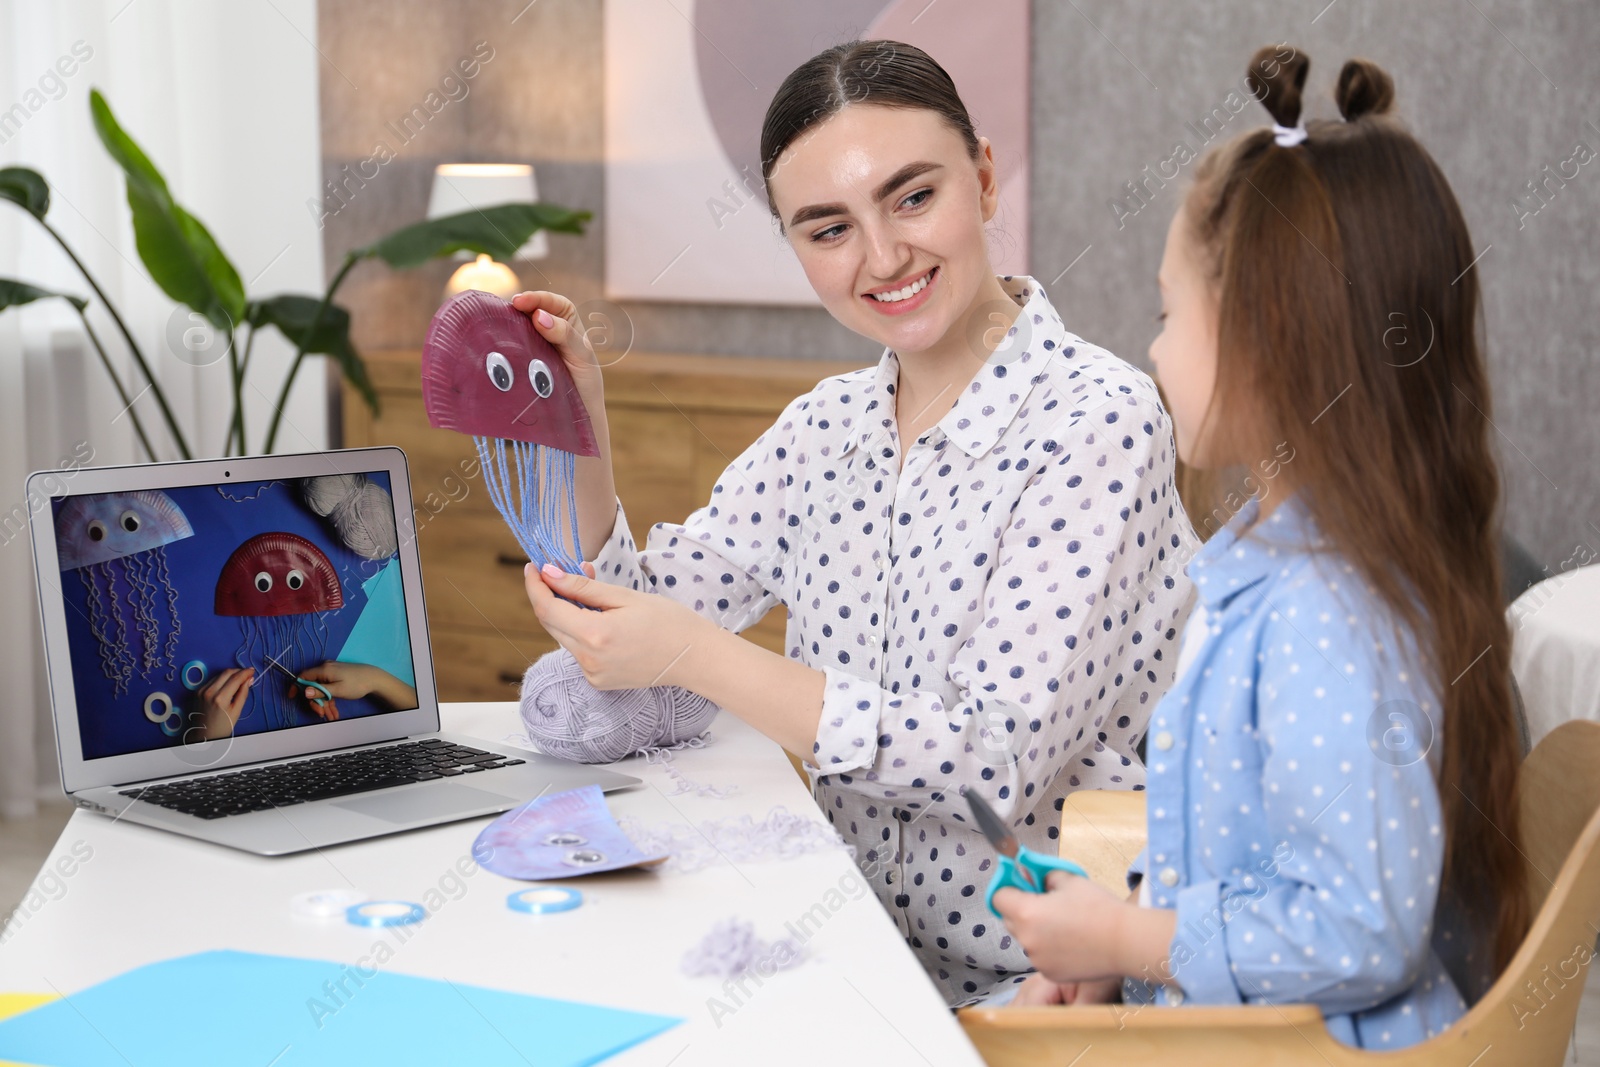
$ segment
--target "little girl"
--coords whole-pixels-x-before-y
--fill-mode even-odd
[[[1338,1040],[1373,1049],[1404,1047],[1442,1031],[1466,1010],[1462,995],[1433,946],[1440,908],[1486,936],[1476,962],[1503,965],[1525,931],[1506,626],[1501,613],[1487,376],[1477,341],[1478,289],[1473,247],[1454,195],[1434,160],[1391,116],[1392,79],[1368,61],[1346,62],[1335,91],[1343,121],[1300,122],[1306,58],[1269,47],[1251,60],[1251,87],[1276,121],[1207,155],[1170,230],[1160,273],[1164,328],[1149,351],[1171,406],[1180,457],[1200,469],[1250,465],[1292,448],[1276,493],[1248,504],[1188,565],[1201,602],[1187,627],[1175,684],[1153,713],[1149,736],[1148,846],[1129,874],[1140,902],[1123,902],[1083,879],[1054,875],[1045,896],[1004,889],[994,902],[1040,972],[1020,988],[1017,1003],[1100,1002],[1124,995],[1158,1004],[1316,1003]]]

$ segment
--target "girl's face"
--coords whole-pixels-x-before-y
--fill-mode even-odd
[[[779,218],[811,285],[832,315],[845,326],[902,354],[928,350],[964,320],[983,287],[992,280],[983,225],[995,214],[999,191],[988,141],[980,138],[980,159],[973,161],[962,138],[934,111],[853,104],[799,136],[779,158],[768,181]]]
[[[1212,285],[1199,266],[1184,211],[1180,208],[1170,226],[1158,278],[1162,304],[1162,331],[1152,342],[1148,352],[1171,409],[1178,455],[1189,465],[1200,468],[1222,465],[1222,457],[1208,457],[1203,434],[1215,387],[1218,344],[1218,300]]]

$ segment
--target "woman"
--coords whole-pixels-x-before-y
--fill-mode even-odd
[[[600,581],[529,568],[527,591],[540,619],[600,689],[672,684],[696,691],[806,760],[819,804],[849,843],[882,902],[951,1003],[977,1001],[1032,968],[982,904],[994,852],[970,824],[961,790],[977,789],[1030,847],[1053,850],[1064,794],[1079,788],[1140,788],[1135,745],[1172,672],[1174,636],[1190,590],[1159,565],[1193,536],[1173,488],[1174,447],[1167,417],[1147,376],[1068,332],[1034,280],[993,275],[984,232],[999,198],[992,148],[977,135],[948,75],[925,53],[904,44],[855,42],[826,50],[794,71],[776,93],[761,134],[769,204],[824,305],[841,323],[887,347],[878,366],[820,382],[724,471],[707,505],[680,525],[658,524],[637,553],[613,491],[599,372],[566,299],[542,292],[515,299],[570,364],[603,446],[600,457],[579,462],[581,541]],[[789,609],[786,658],[734,637],[780,601]]]

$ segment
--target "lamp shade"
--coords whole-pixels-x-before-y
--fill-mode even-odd
[[[436,167],[427,214],[432,219],[507,203],[538,201],[537,185],[533,167],[527,164],[484,164],[448,163]],[[514,255],[515,259],[540,259],[548,255],[547,234],[541,229]],[[470,252],[459,252],[457,258],[472,259]]]

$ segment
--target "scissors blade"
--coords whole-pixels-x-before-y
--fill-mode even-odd
[[[965,794],[979,828],[998,853],[1016,860],[1020,851],[1017,840],[988,804],[976,791],[969,789]],[[1037,890],[1039,886],[1031,873],[1019,862],[1015,867],[1025,880]]]
[[[270,656],[265,656],[265,661],[271,666],[281,671],[289,677],[298,680],[295,672],[291,671],[275,659]]]
[[[306,695],[307,699],[320,702],[331,698],[331,694],[326,687],[321,684],[302,678],[273,658],[269,656],[265,659],[271,666],[275,667],[300,685],[309,690],[314,688],[324,695],[320,697],[312,697],[308,691]]]

